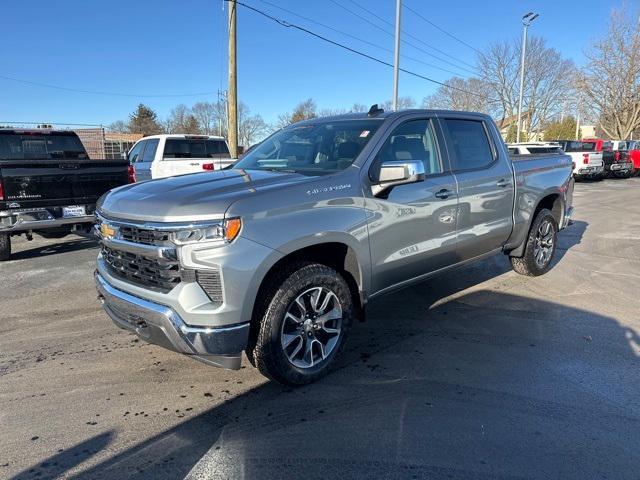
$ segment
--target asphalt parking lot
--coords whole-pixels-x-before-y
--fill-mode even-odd
[[[563,478],[638,478],[640,461],[640,294],[640,178],[576,184],[574,224],[562,233],[553,271],[540,278],[526,278],[513,273],[506,257],[497,257],[372,302],[367,322],[354,327],[348,349],[337,370],[319,383],[293,390],[266,381],[249,364],[236,372],[215,369],[154,346],[144,344],[110,323],[96,300],[92,275],[97,249],[95,242],[83,239],[16,241],[14,260],[0,265],[2,284],[0,291],[0,478],[284,478]]]

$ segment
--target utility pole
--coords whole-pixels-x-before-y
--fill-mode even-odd
[[[522,17],[523,29],[523,35],[521,51],[520,80],[517,126],[517,135],[516,142],[519,143],[520,141],[522,126],[522,113],[523,93],[524,85],[525,63],[526,54],[527,32],[529,25],[540,15],[530,12]]]
[[[229,34],[228,47],[228,93],[227,97],[228,107],[228,141],[231,158],[237,158],[238,154],[238,137],[237,98],[237,73],[236,50],[236,13],[237,5],[235,0],[231,0],[227,2],[229,13],[229,23],[228,30]]]
[[[398,109],[398,84],[399,72],[400,50],[401,19],[401,0],[396,0],[396,12],[395,35],[394,67],[393,97],[392,103],[392,107],[394,111]]]
[[[576,119],[576,121],[575,140],[579,140],[580,132],[580,125],[581,107],[581,103],[578,103]]]

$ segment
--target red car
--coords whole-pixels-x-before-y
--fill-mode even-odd
[[[628,142],[628,155],[632,162],[633,166],[633,175],[637,175],[640,174],[640,141],[633,140]]]

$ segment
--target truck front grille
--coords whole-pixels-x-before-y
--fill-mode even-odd
[[[123,225],[119,227],[120,237],[122,239],[130,242],[148,245],[155,245],[159,246],[166,245],[169,241],[169,233],[167,232],[153,230],[136,227],[136,226]]]
[[[178,262],[170,260],[151,258],[136,254],[113,249],[103,245],[102,250],[103,259],[111,273],[116,277],[142,287],[147,288],[164,293],[167,293],[180,283],[181,279],[181,274]]]

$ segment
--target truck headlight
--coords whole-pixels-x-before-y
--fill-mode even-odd
[[[171,242],[177,245],[182,245],[206,242],[223,242],[228,243],[233,241],[238,235],[241,229],[241,222],[240,218],[230,218],[218,223],[208,225],[199,227],[187,228],[183,230],[176,231],[171,233]]]

